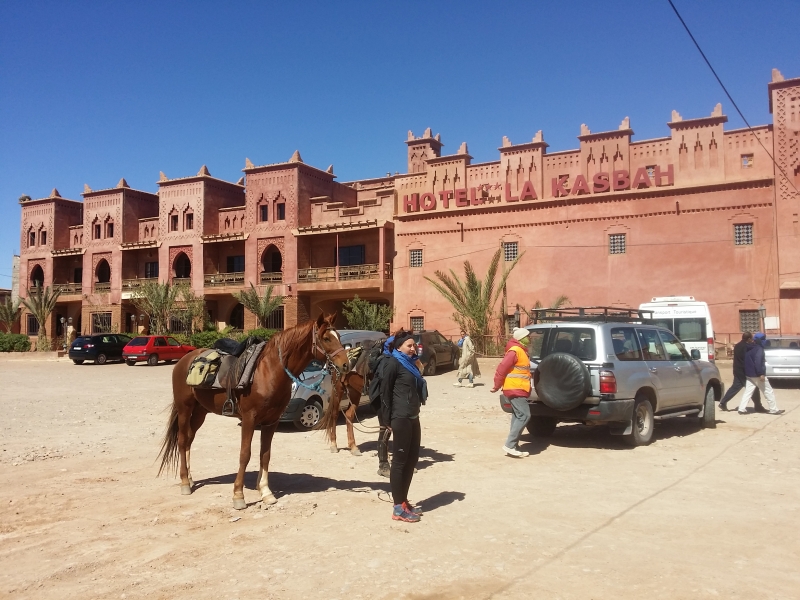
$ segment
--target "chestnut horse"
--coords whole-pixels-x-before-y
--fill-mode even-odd
[[[366,393],[365,384],[369,380],[368,349],[364,348],[353,366],[334,386],[333,401],[339,403],[346,393],[350,403],[347,409],[342,411],[345,418],[348,443],[348,447],[352,455],[357,456],[362,455],[355,440],[353,423],[362,395]],[[336,437],[336,423],[338,419],[338,411],[329,411],[321,420],[318,426],[319,429],[324,429],[330,442],[330,451],[334,453],[339,452]]]
[[[268,470],[272,440],[280,419],[290,400],[292,381],[287,371],[297,378],[314,358],[333,364],[335,379],[347,373],[349,365],[346,353],[333,326],[334,316],[324,317],[320,314],[319,319],[277,333],[265,347],[255,371],[252,383],[238,398],[235,417],[241,418],[241,443],[238,471],[233,490],[233,504],[235,509],[245,509],[246,505],[243,492],[245,472],[251,456],[251,445],[255,427],[261,425],[260,467],[256,485],[263,503],[272,504],[278,502],[268,486]],[[203,350],[196,350],[183,357],[175,366],[172,374],[173,390],[173,404],[160,454],[162,460],[159,473],[180,466],[181,493],[187,495],[192,493],[193,482],[189,468],[190,447],[208,412],[220,415],[227,397],[226,391],[194,388],[186,385],[186,377],[192,361]],[[330,402],[328,412],[338,413],[338,403]]]

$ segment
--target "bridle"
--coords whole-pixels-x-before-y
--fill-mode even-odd
[[[345,351],[344,347],[341,347],[332,353],[328,353],[320,344],[316,326],[312,330],[312,355],[317,358],[316,353],[320,353],[325,361],[326,367],[330,368],[331,366],[336,372],[335,379],[342,378],[345,374],[340,367],[335,364],[332,359],[339,354]],[[333,328],[329,326],[328,331],[336,332]]]

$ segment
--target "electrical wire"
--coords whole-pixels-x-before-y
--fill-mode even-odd
[[[773,163],[796,193],[800,192],[780,165],[775,160],[772,154],[763,143],[746,118],[729,92],[692,33],[688,26],[671,0],[667,0],[708,67],[721,87],[738,114],[764,150],[767,154]]]

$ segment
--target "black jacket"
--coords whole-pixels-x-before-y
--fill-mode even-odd
[[[387,407],[391,419],[400,418],[415,418],[419,415],[423,392],[414,375],[401,365],[395,357],[387,357],[382,361],[381,386],[380,396],[382,404]]]
[[[746,377],[745,370],[745,358],[748,346],[746,342],[743,340],[735,344],[733,351],[733,373],[735,378],[743,379]]]

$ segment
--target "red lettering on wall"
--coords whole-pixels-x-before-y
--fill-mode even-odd
[[[572,195],[589,194],[590,192],[589,186],[587,180],[582,174],[577,176],[574,183],[571,191]]]
[[[662,177],[667,176],[667,181],[666,185],[674,185],[674,179],[673,164],[668,164],[666,172],[662,172],[660,167],[658,166],[655,167],[655,182],[656,186],[660,186],[664,185],[662,182]]]
[[[449,208],[449,200],[452,195],[452,191],[448,190],[443,190],[439,192],[439,197],[441,201],[444,208]]]
[[[514,202],[518,201],[518,197],[512,196],[511,195],[511,187],[510,183],[505,183],[504,185],[504,189],[505,201],[508,202]]]
[[[628,189],[630,187],[630,183],[629,172],[626,170],[620,170],[618,171],[613,171],[613,190],[616,191]]]
[[[520,201],[531,200],[536,200],[537,196],[533,185],[531,181],[526,181],[523,186],[522,190],[519,197]]]
[[[454,197],[455,203],[457,207],[469,207],[469,202],[467,199],[467,188],[454,189]]]
[[[473,187],[471,188],[470,189],[470,201],[473,206],[477,206],[478,205],[483,204],[483,198],[478,198],[477,195],[477,188]]]
[[[609,173],[605,172],[597,172],[593,177],[593,193],[599,193],[606,192],[610,190],[610,186]]]
[[[409,200],[409,195],[404,195],[403,199],[404,205],[404,210],[406,213],[411,212],[419,212],[419,194],[412,194]]]
[[[554,197],[568,196],[570,190],[564,186],[568,180],[568,176],[560,176],[552,179],[552,192]]]
[[[650,187],[652,184],[645,167],[640,167],[637,171],[633,179],[631,186],[634,189],[638,189],[641,185],[645,188]]]
[[[433,193],[426,193],[421,196],[420,201],[423,211],[428,211],[436,209],[436,199]]]

